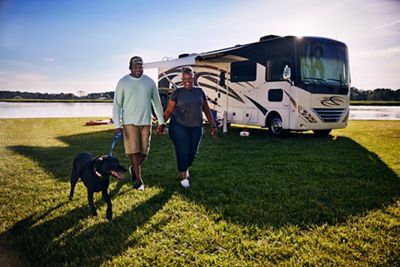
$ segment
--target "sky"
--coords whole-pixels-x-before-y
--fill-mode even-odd
[[[83,94],[113,91],[119,79],[128,73],[128,60],[135,55],[140,55],[145,62],[159,61],[166,58],[174,58],[183,53],[199,53],[258,41],[260,37],[271,34],[279,35],[314,36],[328,37],[346,43],[349,49],[351,78],[351,86],[366,90],[381,88],[400,89],[400,0],[337,0],[333,1],[317,0],[201,0],[196,1],[154,0],[0,0],[0,90],[52,93],[64,93]],[[145,73],[155,79],[157,73],[155,69],[146,69]]]

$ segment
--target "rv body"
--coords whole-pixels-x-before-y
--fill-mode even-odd
[[[290,130],[295,131],[313,130],[316,134],[328,134],[331,129],[343,128],[347,126],[349,111],[350,78],[347,47],[344,43],[330,39],[318,37],[268,36],[261,38],[259,42],[241,45],[205,53],[193,54],[183,54],[177,59],[146,64],[145,67],[158,67],[159,71],[158,80],[158,86],[160,91],[168,94],[181,85],[181,66],[191,66],[195,73],[195,86],[201,87],[206,93],[210,108],[216,111],[217,116],[220,120],[225,112],[229,123],[268,127],[271,133],[278,136]]]

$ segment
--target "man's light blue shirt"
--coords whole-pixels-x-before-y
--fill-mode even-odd
[[[115,128],[119,128],[123,125],[131,124],[136,125],[151,125],[152,117],[152,105],[159,123],[160,124],[165,124],[163,116],[163,111],[158,91],[155,82],[149,77],[143,74],[140,78],[135,78],[128,74],[119,80],[114,94],[113,109],[113,119]]]

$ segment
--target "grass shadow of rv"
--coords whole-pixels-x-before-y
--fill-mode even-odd
[[[188,195],[197,203],[202,203],[207,207],[221,214],[224,218],[240,224],[279,227],[286,224],[293,224],[305,227],[314,224],[332,224],[345,221],[349,216],[362,215],[372,209],[380,208],[392,202],[400,193],[400,179],[376,154],[372,153],[350,138],[329,136],[321,138],[311,134],[291,134],[285,138],[268,137],[264,130],[251,130],[251,137],[241,137],[239,133],[241,129],[231,129],[227,136],[216,140],[205,138],[193,170],[193,189]]]

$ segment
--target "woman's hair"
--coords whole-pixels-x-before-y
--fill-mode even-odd
[[[185,66],[181,68],[182,74],[185,73],[193,73],[193,69],[189,66]]]

